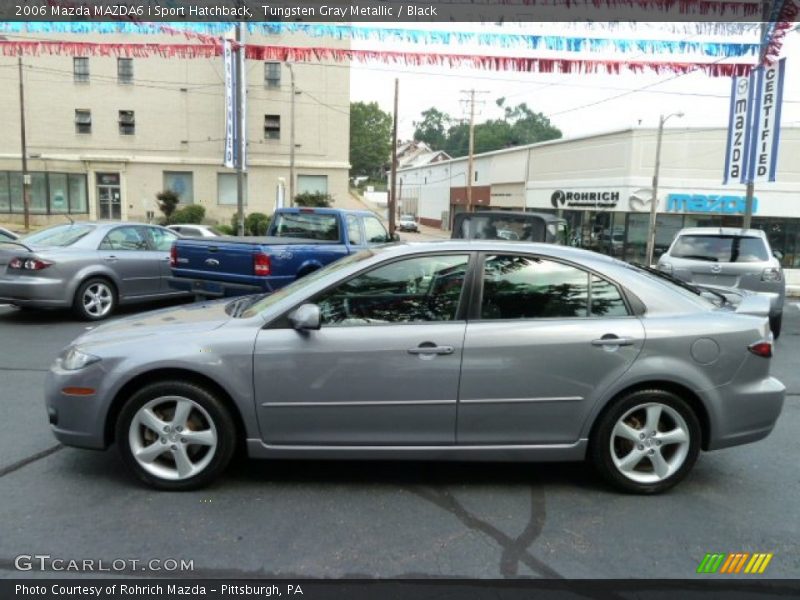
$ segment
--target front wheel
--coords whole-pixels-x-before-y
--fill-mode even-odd
[[[689,405],[677,395],[667,391],[654,389],[635,391],[616,400],[601,416],[590,442],[590,455],[593,463],[602,476],[614,486],[626,492],[645,494],[659,493],[675,485],[686,476],[696,462],[700,445],[700,426],[697,417]]]
[[[177,491],[196,489],[209,483],[224,471],[231,459],[235,448],[235,426],[229,411],[212,393],[192,383],[175,381],[150,384],[136,392],[124,406],[117,422],[116,437],[123,459],[140,479],[157,489]]]

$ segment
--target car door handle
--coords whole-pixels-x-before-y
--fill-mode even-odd
[[[441,355],[448,355],[454,353],[454,347],[450,346],[426,346],[428,345],[415,348],[408,349],[408,353],[414,355],[428,355],[432,354]]]
[[[170,255],[165,257],[162,257],[161,260],[165,262],[169,262],[171,259]]]
[[[623,337],[615,337],[604,337],[599,339],[592,340],[591,344],[594,346],[628,346],[633,345],[635,339]]]
[[[103,259],[107,262],[115,262],[119,259],[115,256],[108,256]]]

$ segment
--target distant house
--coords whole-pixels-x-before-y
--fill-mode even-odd
[[[431,149],[429,145],[421,141],[412,140],[398,142],[397,151],[398,170],[402,169],[422,166],[452,159],[450,155],[443,151],[438,151]],[[386,167],[387,175],[391,170],[391,156]]]

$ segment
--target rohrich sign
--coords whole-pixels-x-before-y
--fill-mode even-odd
[[[585,208],[614,208],[620,200],[620,192],[616,191],[571,191],[555,190],[551,196],[551,203],[554,208],[570,207]]]
[[[746,200],[744,196],[726,195],[712,195],[698,194],[672,193],[667,196],[666,212],[683,213],[706,213],[731,214],[745,214]],[[752,208],[753,214],[757,213],[758,201],[754,196]]]

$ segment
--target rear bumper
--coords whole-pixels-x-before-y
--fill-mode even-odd
[[[71,299],[67,295],[67,287],[64,281],[58,279],[28,276],[22,277],[12,277],[3,274],[0,278],[0,302],[21,306],[40,307],[67,307],[71,305]]]
[[[713,450],[750,443],[763,439],[771,433],[782,410],[785,394],[785,386],[773,376],[760,381],[741,386],[725,386],[716,389],[717,395],[716,403],[717,407],[715,418],[712,422],[711,438],[708,444],[708,449]]]

